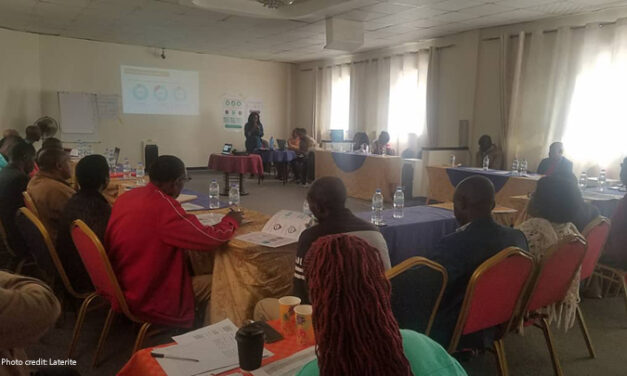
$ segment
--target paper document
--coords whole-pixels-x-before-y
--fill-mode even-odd
[[[313,360],[316,359],[315,346],[312,346],[304,350],[298,352],[289,357],[266,365],[257,370],[250,372],[254,376],[292,376],[297,374],[304,365]]]
[[[205,210],[206,208],[202,206],[188,202],[186,202],[181,205],[184,210],[189,211],[201,210]]]
[[[204,226],[213,226],[221,222],[225,215],[224,214],[212,213],[206,213],[204,214],[197,214],[195,215]]]
[[[265,225],[261,232],[253,232],[236,237],[236,239],[246,241],[250,243],[261,245],[273,248],[279,247],[297,242],[301,234],[307,227],[312,218],[304,213],[285,210],[281,210],[274,215]]]
[[[183,203],[187,202],[192,201],[198,198],[199,197],[195,195],[185,194],[180,194],[176,199],[179,203]]]

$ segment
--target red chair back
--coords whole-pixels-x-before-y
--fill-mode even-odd
[[[460,338],[464,335],[507,323],[509,325],[519,310],[522,296],[533,275],[535,265],[532,257],[519,248],[509,247],[486,261],[477,268],[470,279],[462,306],[449,348],[449,352],[455,351]]]
[[[551,248],[543,258],[536,280],[528,301],[526,312],[532,312],[552,304],[560,302],[564,299],[575,275],[581,264],[586,252],[586,244],[583,238],[577,236],[575,237],[568,237],[555,246]]]
[[[76,248],[83,262],[85,267],[98,294],[106,298],[110,303],[113,310],[118,312],[122,311],[133,320],[134,316],[130,314],[126,301],[103,246],[98,238],[88,226],[82,220],[77,220],[72,223],[71,235]]]
[[[581,267],[581,282],[591,276],[595,268],[606,242],[611,227],[610,222],[607,218],[600,216],[596,218],[584,229],[582,233],[586,239],[588,246]]]

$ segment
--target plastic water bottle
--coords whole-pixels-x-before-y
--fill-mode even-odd
[[[483,159],[483,170],[488,170],[489,168],[490,159],[488,155],[486,155]]]
[[[136,173],[137,185],[141,186],[144,185],[144,178],[145,172],[144,167],[142,162],[138,162],[136,168]]]
[[[220,190],[218,182],[214,179],[212,179],[209,186],[209,208],[212,209],[217,209],[220,207],[219,196]],[[239,196],[239,191],[238,194]]]
[[[514,159],[512,165],[512,171],[511,171],[513,176],[517,176],[519,171],[519,163],[518,159]]]
[[[526,176],[527,174],[527,166],[528,168],[527,160],[525,159],[523,159],[520,161],[519,172],[521,176]]]
[[[394,206],[393,215],[394,218],[403,218],[404,216],[404,193],[402,189],[402,187],[398,186],[394,194],[394,198],[393,205]]]
[[[269,142],[269,148],[270,150],[274,150],[274,143],[275,141],[273,136],[271,136]]]
[[[131,166],[129,161],[128,158],[126,158],[124,159],[123,168],[123,174],[125,179],[129,179],[131,175]]]
[[[606,171],[605,169],[601,169],[600,172],[598,179],[599,190],[600,192],[604,192],[605,191],[606,181]]]
[[[579,186],[582,191],[586,189],[587,187],[587,173],[584,171],[583,171],[580,176],[579,181]]]
[[[452,167],[456,167],[456,156],[453,154],[451,154],[450,157],[450,166]]]
[[[234,209],[239,212],[240,200],[240,196],[239,185],[236,183],[232,184],[229,191],[229,205]]]
[[[107,160],[111,174],[115,172],[114,150],[113,149],[107,148],[105,151],[105,156]]]
[[[380,226],[384,224],[382,214],[383,209],[384,205],[383,202],[383,196],[381,190],[377,189],[374,194],[372,200],[372,209],[371,222],[376,225]]]

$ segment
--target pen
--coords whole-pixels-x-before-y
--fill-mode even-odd
[[[173,356],[168,355],[164,354],[151,352],[151,356],[154,358],[161,358],[177,360],[182,360],[186,361],[199,362],[199,360],[197,359],[188,358]]]

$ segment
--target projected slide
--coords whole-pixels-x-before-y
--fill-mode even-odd
[[[191,115],[199,115],[198,72],[130,66],[122,65],[121,70],[123,105],[123,113],[133,114]]]

